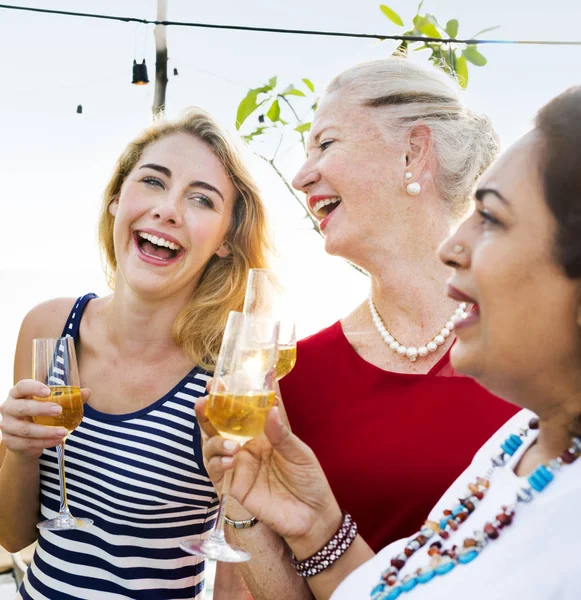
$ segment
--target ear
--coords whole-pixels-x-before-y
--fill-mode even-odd
[[[431,129],[428,126],[419,124],[421,125],[414,125],[410,130],[408,135],[406,157],[405,155],[406,170],[415,174],[414,180],[416,180],[424,170],[430,158],[433,145],[433,141]]]
[[[216,250],[215,254],[221,258],[224,258],[228,256],[232,253],[230,244],[226,241],[223,241],[219,248]]]
[[[117,197],[109,204],[108,209],[109,213],[114,217],[115,217],[118,209],[119,202],[119,198]]]

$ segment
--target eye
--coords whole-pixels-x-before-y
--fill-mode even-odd
[[[205,207],[210,208],[214,208],[214,204],[212,200],[207,196],[203,194],[197,193],[189,197],[199,204]]]
[[[150,187],[158,187],[162,189],[164,189],[164,185],[161,179],[151,176],[145,176],[141,181]]]
[[[477,211],[480,218],[480,222],[483,227],[501,226],[502,224],[497,218],[492,215],[488,209],[482,208]]]
[[[322,151],[324,152],[333,142],[333,140],[326,140],[322,142],[321,142],[319,146]]]

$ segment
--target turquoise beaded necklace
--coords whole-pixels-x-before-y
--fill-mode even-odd
[[[490,542],[498,538],[503,528],[512,524],[517,504],[531,502],[554,478],[554,474],[565,464],[572,464],[581,454],[581,438],[572,437],[572,445],[559,456],[545,464],[539,465],[527,479],[529,485],[518,490],[515,503],[510,506],[502,506],[500,511],[493,521],[485,524],[481,531],[475,531],[473,536],[464,539],[462,545],[444,549],[443,544],[449,537],[471,514],[487,492],[494,469],[504,467],[507,461],[523,443],[522,438],[526,437],[530,430],[538,429],[538,418],[530,420],[528,428],[519,430],[518,435],[512,433],[500,446],[502,451],[491,458],[492,466],[483,477],[477,477],[475,482],[468,484],[468,495],[459,501],[459,504],[450,510],[444,510],[439,521],[426,521],[420,531],[409,539],[403,551],[391,560],[390,566],[382,573],[380,581],[371,592],[371,600],[394,600],[404,593],[409,592],[419,584],[426,584],[435,577],[447,574],[458,565],[467,564],[473,561]],[[431,543],[427,553],[432,557],[429,565],[399,579],[398,574],[412,555],[435,536],[441,538]]]

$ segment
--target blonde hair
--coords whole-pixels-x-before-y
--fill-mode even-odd
[[[141,157],[145,148],[164,137],[179,133],[188,134],[204,142],[220,161],[237,191],[237,195],[233,209],[232,220],[226,239],[231,249],[230,255],[224,258],[214,255],[209,261],[188,304],[177,317],[173,326],[173,336],[176,342],[195,363],[207,369],[212,369],[216,359],[229,312],[242,309],[249,268],[266,268],[269,249],[266,212],[259,191],[247,168],[244,164],[234,143],[206,111],[192,107],[176,120],[158,120],[130,143],[118,159],[112,176],[104,192],[99,223],[99,238],[109,284],[113,289],[117,264],[113,239],[114,218],[109,211],[110,204],[119,197],[122,185]]]
[[[454,214],[462,216],[469,206],[477,179],[493,161],[499,150],[498,138],[488,118],[474,113],[463,105],[459,86],[441,70],[432,66],[421,66],[399,56],[359,64],[345,71],[334,78],[327,88],[327,94],[344,88],[351,98],[360,105],[383,110],[387,127],[391,131],[406,132],[415,125],[426,125],[431,130],[437,166],[434,182],[439,193],[443,197]]]

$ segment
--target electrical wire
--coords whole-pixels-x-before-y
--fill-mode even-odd
[[[175,26],[227,30],[302,35],[338,37],[383,40],[438,43],[443,44],[466,44],[470,45],[499,44],[557,46],[581,46],[581,41],[567,40],[510,40],[441,38],[425,36],[370,34],[363,33],[310,30],[306,30],[219,24],[192,22],[151,20],[135,17],[126,17],[111,15],[79,12],[0,4],[1,9],[15,10],[39,13],[128,22],[168,26]]]

